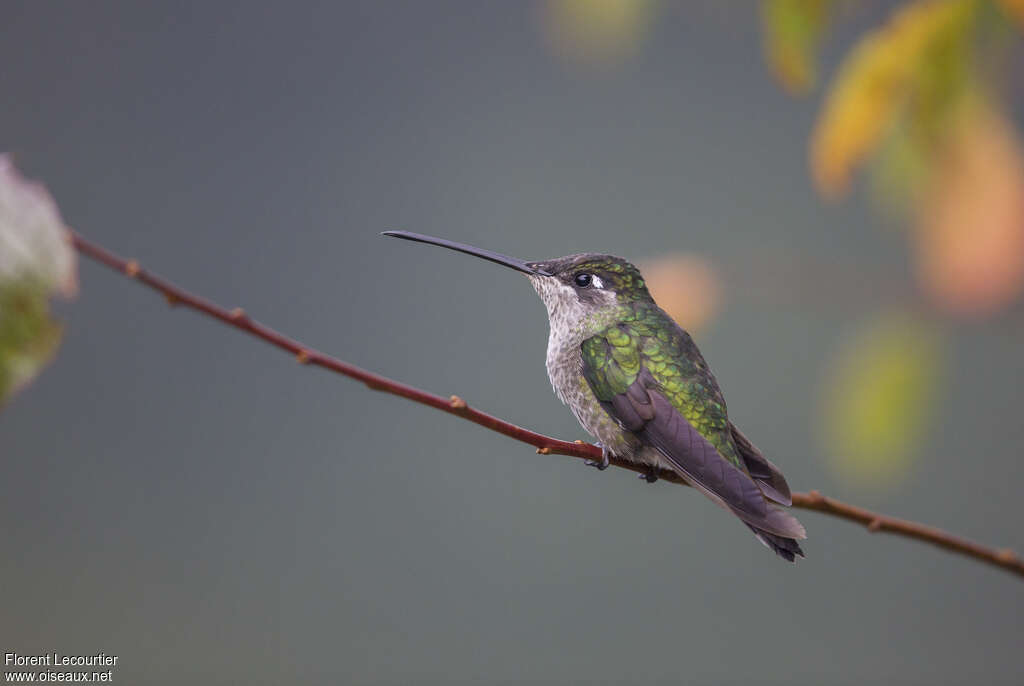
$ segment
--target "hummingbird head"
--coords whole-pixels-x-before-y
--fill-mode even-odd
[[[526,261],[464,244],[424,235],[401,231],[387,231],[383,235],[436,245],[482,258],[525,273],[545,304],[552,325],[567,326],[573,329],[588,328],[587,323],[602,318],[597,315],[613,313],[621,304],[652,299],[643,279],[636,267],[619,257],[592,253],[585,253],[538,261]]]
[[[528,278],[545,304],[551,322],[575,328],[599,317],[595,315],[614,313],[621,304],[634,301],[652,300],[644,281],[636,267],[622,258],[597,253],[582,253],[554,259],[526,263],[544,274],[529,274]]]

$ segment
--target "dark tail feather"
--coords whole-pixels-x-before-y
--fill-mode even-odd
[[[797,540],[780,536],[757,528],[747,523],[747,525],[759,540],[781,557],[790,562],[795,562],[795,557],[799,557],[803,558],[804,554]]]
[[[746,438],[734,424],[730,423],[732,435],[739,452],[751,476],[768,499],[788,507],[792,505],[791,493],[785,478],[778,468],[764,457],[762,453]]]

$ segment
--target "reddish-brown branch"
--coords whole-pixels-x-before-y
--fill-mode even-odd
[[[567,442],[533,432],[473,408],[458,396],[444,397],[432,394],[344,362],[307,346],[253,320],[240,308],[228,310],[184,290],[142,269],[136,261],[124,259],[72,232],[72,243],[80,253],[161,293],[170,305],[183,305],[250,334],[292,354],[299,363],[319,366],[360,381],[371,389],[397,395],[465,419],[534,447],[542,454],[556,454],[588,459],[599,459],[602,453],[598,447],[581,441]],[[793,506],[826,514],[862,524],[871,532],[886,532],[922,541],[999,567],[1024,577],[1024,562],[1011,550],[990,548],[925,525],[877,513],[825,497],[816,491],[793,494]],[[645,474],[647,468],[613,457],[611,465]],[[685,485],[684,481],[674,472],[662,470],[657,474],[662,480]]]

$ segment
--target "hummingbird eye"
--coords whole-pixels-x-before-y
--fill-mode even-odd
[[[580,273],[575,275],[574,280],[576,286],[580,288],[584,288],[588,287],[592,284],[593,278],[592,274],[586,273]]]

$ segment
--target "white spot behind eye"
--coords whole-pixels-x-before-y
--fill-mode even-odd
[[[604,287],[603,281],[596,275],[592,277],[592,286],[599,289]]]

